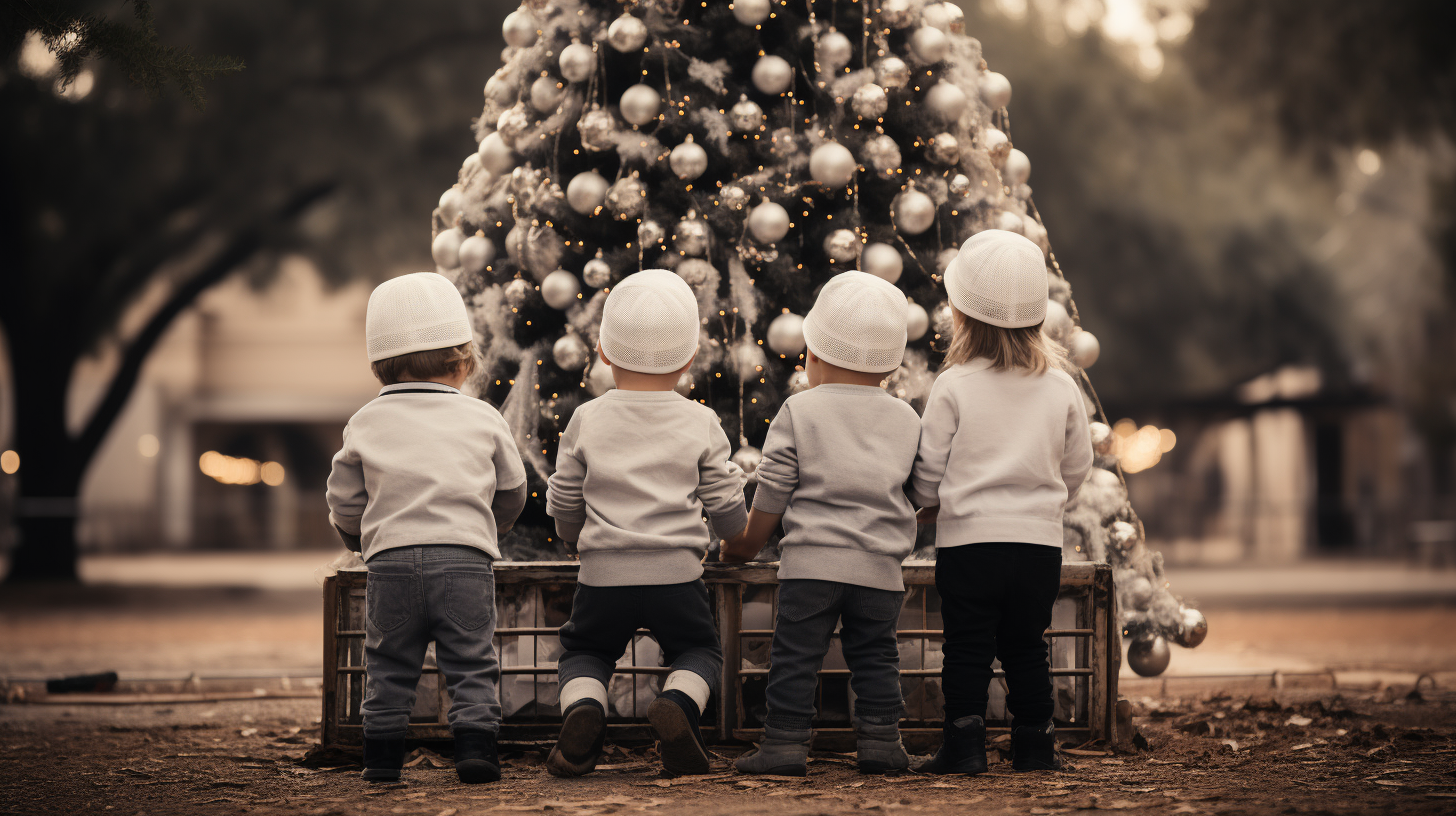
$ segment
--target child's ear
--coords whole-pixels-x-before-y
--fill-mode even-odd
[[[819,359],[812,350],[806,347],[805,351],[806,359],[806,365],[811,362],[815,362],[819,361]]]
[[[613,366],[611,362],[606,356],[599,341],[596,350],[601,362],[609,367]]]

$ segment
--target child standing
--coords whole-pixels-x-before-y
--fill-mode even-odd
[[[493,560],[500,557],[498,538],[509,530],[525,503],[525,470],[505,420],[487,403],[461,394],[460,387],[476,367],[471,327],[463,300],[451,281],[435,273],[416,273],[383,282],[370,296],[366,319],[368,355],[374,373],[384,386],[378,397],[359,410],[347,424],[326,486],[331,522],[367,563],[363,778],[373,781],[396,781],[401,774],[407,725],[428,644],[435,641],[437,661],[452,698],[449,717],[459,778],[465,782],[493,782],[501,776],[495,743],[502,715],[498,701],[499,666],[492,641],[495,623]]]
[[[904,596],[901,563],[912,550],[916,533],[913,508],[903,489],[915,460],[921,425],[915,410],[879,386],[885,375],[900,365],[906,341],[907,299],[895,286],[873,275],[854,271],[839,274],[826,283],[804,323],[810,389],[787,398],[768,430],[749,524],[741,538],[723,544],[723,561],[748,561],[783,519],[777,619],[772,646],[764,737],[757,751],[738,758],[734,767],[745,773],[805,776],[818,674],[837,624],[844,655],[851,671],[859,772],[895,772],[909,768],[897,725],[903,713],[896,630]]]
[[[999,658],[1005,673],[1008,709],[1011,714],[1013,769],[1042,770],[1060,767],[1055,753],[1052,688],[1045,637],[1060,586],[1063,511],[1092,468],[1093,456],[1081,389],[1058,365],[1064,352],[1041,333],[1049,293],[1042,251],[1029,239],[1008,231],[986,230],[967,240],[946,271],[945,284],[953,310],[954,332],[944,365],[927,401],[912,486],[922,523],[938,523],[936,578],[945,626],[943,687],[945,696],[944,745],[920,771],[975,774],[986,771],[984,721],[993,660]]]
[[[564,651],[557,664],[563,720],[560,738],[548,757],[547,770],[559,777],[580,776],[594,770],[604,742],[608,684],[616,662],[639,628],[651,630],[672,670],[647,715],[659,738],[664,769],[673,775],[707,773],[710,759],[699,729],[699,718],[721,676],[722,652],[701,573],[710,538],[704,512],[719,536],[739,534],[746,523],[742,470],[729,461],[730,446],[714,411],[672,390],[697,354],[700,328],[697,300],[688,284],[669,270],[647,270],[629,276],[612,290],[603,307],[598,354],[611,371],[617,388],[577,408],[560,440],[556,473],[548,481],[547,508],[564,540],[575,543],[582,563],[570,620],[559,631]]]

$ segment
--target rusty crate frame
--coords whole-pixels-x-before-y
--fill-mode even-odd
[[[1058,723],[1058,732],[1073,740],[1113,740],[1121,648],[1111,570],[1107,564],[1083,562],[1062,564],[1060,597],[1075,599],[1077,627],[1047,630],[1048,639],[1073,638],[1073,666],[1052,666],[1052,677],[1084,678],[1085,685],[1085,708],[1073,721]],[[745,682],[768,674],[767,668],[744,667],[742,657],[745,640],[772,638],[772,629],[744,629],[742,624],[744,595],[749,586],[777,585],[777,564],[724,565],[706,563],[703,579],[708,586],[724,651],[722,687],[704,718],[704,736],[715,743],[758,739],[762,728],[753,727],[744,699]],[[362,604],[367,572],[348,569],[326,579],[324,584],[323,693],[322,735],[325,744],[357,744],[363,740],[359,712],[363,682],[362,649],[363,629],[345,628],[352,598]],[[518,590],[535,585],[561,588],[576,584],[578,562],[499,562],[494,565],[496,583]],[[906,589],[921,587],[921,629],[899,629],[896,637],[927,640],[943,637],[943,630],[928,627],[927,594],[934,589],[934,562],[911,562],[903,566]],[[506,717],[500,738],[510,741],[552,740],[560,723],[558,719],[537,717],[528,720]],[[436,722],[411,722],[408,733],[413,740],[450,739],[445,685],[436,684],[441,704]],[[612,736],[620,741],[652,738],[643,716],[608,722]],[[557,627],[498,627],[495,638],[556,635]],[[906,740],[933,739],[941,729],[925,720],[904,723]],[[555,664],[502,666],[502,675],[554,676]],[[852,742],[851,728],[816,728],[822,746]],[[617,666],[621,675],[665,675],[670,669],[658,666]],[[901,669],[902,677],[940,677],[940,669]],[[848,676],[848,669],[821,669],[820,678]],[[1005,731],[1005,726],[990,725],[989,732]],[[350,656],[360,656],[356,666]]]

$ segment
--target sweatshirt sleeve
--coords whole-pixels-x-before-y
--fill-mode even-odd
[[[349,444],[349,426],[345,425],[343,433],[343,445],[333,458],[331,471],[326,484],[326,499],[330,510],[329,521],[343,534],[358,537],[361,533],[361,521],[368,499],[361,459],[356,451]]]
[[[708,423],[708,444],[699,461],[699,484],[696,493],[709,517],[714,533],[720,538],[732,537],[747,526],[747,511],[743,491],[745,479],[740,467],[729,460],[731,452],[729,442],[716,416],[712,415]]]
[[[560,440],[555,473],[548,479],[547,502],[547,513],[557,521],[572,524],[583,523],[586,518],[585,505],[582,488],[586,472],[586,464],[578,448],[578,443],[583,412],[579,411],[574,414]]]
[[[920,507],[939,506],[938,490],[946,469],[952,440],[958,427],[958,410],[945,377],[941,376],[935,380],[922,417],[920,442],[912,472],[911,487],[911,498]]]
[[[518,518],[526,503],[527,495],[527,485],[523,482],[512,489],[498,490],[494,494],[490,507],[498,531],[510,529]]]
[[[493,456],[493,465],[495,469],[497,490],[510,490],[524,485],[527,478],[521,456],[509,428],[504,419],[497,414],[495,418],[498,427],[495,436],[495,450]]]
[[[790,497],[799,484],[799,466],[790,405],[785,403],[770,425],[763,448],[763,457],[756,472],[758,480],[753,503],[754,508],[766,513],[781,514],[785,512]]]
[[[1069,502],[1075,497],[1091,470],[1094,458],[1090,437],[1090,428],[1087,421],[1081,389],[1073,383],[1074,397],[1068,408],[1067,423],[1061,470],[1062,479],[1067,488]]]

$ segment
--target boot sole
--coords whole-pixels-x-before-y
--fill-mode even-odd
[[[549,773],[554,776],[564,778],[580,777],[594,770],[600,757],[598,746],[605,731],[605,716],[603,711],[593,706],[581,706],[571,711],[563,722],[559,739],[551,751],[546,764]],[[582,757],[578,762],[567,758],[567,754]]]
[[[367,781],[374,782],[391,782],[398,781],[401,776],[401,770],[395,769],[365,769],[362,773],[362,778]]]
[[[464,760],[456,764],[456,769],[460,781],[469,784],[488,783],[498,781],[501,777],[501,771],[499,767],[485,760]]]
[[[749,775],[785,776],[790,777],[807,777],[807,765],[795,765],[779,766],[760,771],[754,771],[746,770],[740,767],[735,762],[734,769],[741,773]]]
[[[699,741],[700,735],[696,733],[686,713],[675,703],[670,700],[658,698],[648,708],[648,719],[659,739],[664,770],[672,776],[707,774],[711,759]]]

